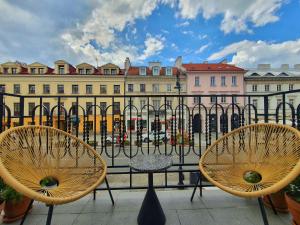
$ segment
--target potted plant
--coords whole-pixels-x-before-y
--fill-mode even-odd
[[[3,209],[3,205],[4,201],[2,197],[2,193],[4,190],[6,185],[5,184],[2,178],[0,176],[0,214]]]
[[[293,218],[293,223],[296,224],[300,224],[300,176],[298,176],[293,182],[286,187],[285,192],[285,196],[288,208]]]
[[[285,194],[284,190],[281,190],[279,191],[268,196],[270,197],[273,204],[277,212],[286,213],[288,212],[288,209],[285,198]],[[264,205],[268,207],[269,208],[271,208],[271,204],[268,197],[264,195],[263,200]]]
[[[3,222],[6,223],[10,223],[19,219],[23,217],[31,201],[28,197],[24,196],[9,186],[5,185],[5,189],[4,187],[2,194],[1,192],[1,198],[5,201],[4,206],[4,213]]]
[[[135,144],[137,147],[141,147],[142,145],[142,141],[140,140],[135,140]]]

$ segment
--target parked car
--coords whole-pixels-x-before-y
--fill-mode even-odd
[[[116,134],[114,137],[111,136],[107,136],[106,141],[107,144],[113,144],[111,143],[117,144],[115,143],[119,144],[123,141],[126,141],[127,137],[127,134],[125,133],[123,138],[124,139],[120,138],[120,136]]]
[[[158,135],[154,132],[153,131],[149,133],[149,138],[147,133],[142,134],[142,141],[145,142],[151,142],[155,140],[155,135],[157,135],[158,140],[161,141],[165,142],[169,140],[170,140],[170,134],[163,131],[160,131],[158,134]]]

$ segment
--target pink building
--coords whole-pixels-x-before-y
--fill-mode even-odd
[[[193,118],[194,130],[195,132],[199,132],[200,128],[204,126],[204,112],[196,113],[199,112],[199,108],[198,103],[202,103],[210,112],[209,121],[212,125],[212,130],[216,130],[217,124],[221,132],[223,128],[222,124],[225,120],[230,130],[230,113],[237,124],[239,119],[236,113],[238,109],[237,108],[244,105],[244,97],[232,96],[233,95],[240,95],[245,93],[244,76],[246,72],[244,69],[225,63],[218,63],[212,64],[208,63],[196,64],[182,64],[182,67],[186,70],[187,80],[187,94],[196,96],[188,98],[187,103],[191,111],[196,105],[197,109],[194,110]],[[227,117],[222,116],[222,107],[228,115]],[[234,115],[230,111],[232,110],[232,103],[234,103],[235,110]],[[216,103],[218,103],[218,108],[216,111]],[[201,95],[212,95],[205,97]],[[198,127],[197,124],[201,124]]]

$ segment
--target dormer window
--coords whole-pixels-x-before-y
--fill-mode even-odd
[[[64,67],[64,65],[59,65],[58,68],[59,74],[65,74]]]
[[[105,75],[109,75],[110,74],[110,70],[108,69],[104,69],[104,73]]]
[[[86,69],[86,74],[91,74],[91,69]]]
[[[35,68],[31,68],[30,72],[31,70],[31,74],[36,74],[36,69]]]
[[[12,69],[12,74],[17,74],[17,68],[12,68],[11,71]]]
[[[166,74],[167,76],[171,76],[172,74],[172,68],[171,67],[167,67],[166,70]]]
[[[111,69],[111,73],[112,75],[116,75],[117,74],[117,70],[115,69]]]
[[[152,73],[153,72],[154,77],[155,76],[159,75],[159,67],[153,67],[152,71],[153,69]]]
[[[8,74],[8,68],[3,68],[3,72],[4,74]]]
[[[39,73],[40,74],[44,74],[44,68],[40,68],[38,69]]]
[[[82,74],[80,75],[84,74],[84,69],[79,69],[78,72],[79,70],[79,74]]]
[[[146,67],[140,67],[140,75],[145,76],[146,74]]]

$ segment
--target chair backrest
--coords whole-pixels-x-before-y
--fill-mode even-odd
[[[199,164],[201,172],[214,184],[224,190],[240,196],[258,196],[264,194],[275,192],[283,188],[295,179],[300,173],[300,132],[291,126],[275,124],[253,124],[236,129],[223,136],[213,143],[205,152],[201,158]],[[261,182],[254,182],[252,185],[243,180],[243,175],[249,172],[257,172],[257,176],[262,176]]]
[[[61,130],[55,128],[44,126],[35,126],[23,126],[12,128],[0,134],[0,175],[6,183],[18,191],[29,197],[37,200],[59,204],[75,200],[93,190],[104,180],[107,167],[105,162],[93,148],[78,138]],[[60,193],[47,193],[45,196],[45,190],[41,189],[40,181],[45,178],[50,176],[56,178],[60,181],[65,182],[60,184]],[[62,193],[63,188],[65,188],[66,193]]]

